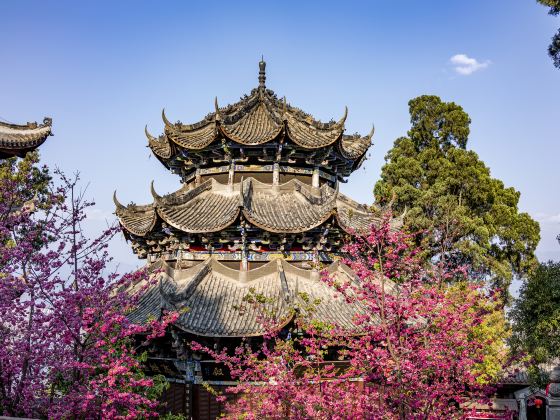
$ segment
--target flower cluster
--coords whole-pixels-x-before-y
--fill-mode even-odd
[[[440,267],[430,268],[423,265],[408,237],[401,232],[392,230],[388,218],[379,228],[373,227],[368,235],[357,238],[346,247],[347,257],[344,261],[358,277],[355,281],[342,282],[323,272],[323,280],[359,309],[355,316],[356,330],[346,332],[336,325],[321,325],[308,316],[296,318],[290,333],[274,328],[274,322],[269,322],[269,333],[261,346],[245,344],[233,349],[225,348],[217,351],[192,342],[192,350],[206,353],[229,368],[231,375],[240,382],[227,390],[236,398],[219,397],[225,404],[226,418],[258,419],[262,418],[327,419],[363,418],[416,419],[462,418],[471,402],[487,403],[490,390],[478,381],[477,368],[483,359],[486,342],[473,333],[487,315],[479,300],[490,299],[477,284],[464,282],[461,287],[450,287],[446,280],[450,276]]]
[[[92,205],[78,189],[78,177],[69,178],[57,172],[61,185],[55,187],[46,169],[37,169],[35,156],[29,155],[23,160],[6,160],[0,166],[0,415],[59,418],[133,418],[156,416],[156,399],[152,392],[153,380],[144,376],[141,369],[142,355],[137,353],[137,336],[144,336],[148,339],[159,336],[174,319],[172,313],[146,326],[133,325],[126,316],[141,295],[129,293],[130,286],[150,277],[143,271],[122,276],[108,270],[108,243],[118,230],[112,226],[94,240],[84,237],[82,225],[85,219],[85,210]]]

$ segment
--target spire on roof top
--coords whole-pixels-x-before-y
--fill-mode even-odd
[[[266,63],[264,60],[263,56],[261,56],[261,60],[259,63],[259,88],[265,89],[266,72],[265,71],[266,67]]]

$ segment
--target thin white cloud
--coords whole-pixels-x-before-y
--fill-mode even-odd
[[[556,214],[551,214],[539,212],[535,214],[535,219],[540,222],[543,223],[557,224],[560,223],[560,213]]]
[[[99,221],[110,220],[114,219],[114,217],[113,212],[94,207],[90,207],[85,211],[87,218],[87,220],[94,221]]]
[[[479,62],[477,59],[469,57],[465,54],[456,54],[450,58],[450,63],[453,65],[455,72],[461,75],[469,75],[477,71],[485,68],[489,66],[491,62],[487,60],[483,62]]]

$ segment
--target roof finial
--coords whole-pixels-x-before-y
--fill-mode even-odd
[[[263,88],[265,88],[266,72],[265,73],[266,65],[266,61],[265,63],[264,58],[261,54],[261,60],[259,63],[259,88],[265,89]]]

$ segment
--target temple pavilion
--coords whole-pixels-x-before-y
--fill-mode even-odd
[[[360,204],[339,192],[339,187],[364,161],[372,140],[373,130],[365,136],[345,134],[346,109],[338,120],[321,122],[295,107],[266,87],[265,61],[261,61],[257,87],[234,104],[222,108],[216,98],[214,111],[197,123],[171,122],[163,111],[164,133],[156,137],[146,131],[149,148],[163,166],[180,177],[182,188],[170,194],[161,195],[152,187],[153,203],[122,205],[114,194],[116,212],[124,234],[136,255],[159,273],[160,281],[148,291],[131,317],[139,323],[160,315],[163,310],[178,310],[181,314],[167,339],[152,346],[148,368],[157,373],[164,373],[174,385],[166,397],[170,410],[201,418],[214,418],[219,412],[210,395],[199,384],[205,381],[219,386],[228,384],[227,371],[198,355],[191,354],[183,343],[195,339],[215,347],[236,345],[241,339],[258,340],[265,331],[252,308],[240,312],[249,289],[268,298],[280,325],[288,328],[301,295],[320,302],[310,317],[351,329],[356,310],[320,280],[319,269],[327,268],[332,275],[353,281],[355,276],[348,267],[339,262],[344,242],[349,235],[366,231],[379,218],[370,206]]]
[[[24,157],[26,153],[35,149],[41,145],[52,133],[51,131],[52,121],[50,118],[44,118],[43,124],[38,124],[35,122],[29,122],[25,125],[12,124],[0,121],[0,159],[12,157]]]

